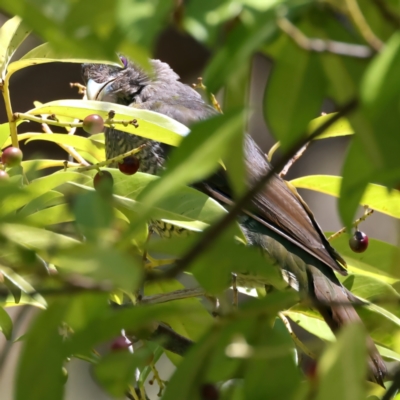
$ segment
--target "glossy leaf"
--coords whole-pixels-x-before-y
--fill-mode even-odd
[[[188,134],[189,129],[175,120],[161,114],[155,112],[113,103],[85,100],[61,100],[44,104],[37,108],[33,109],[28,112],[33,115],[48,114],[52,114],[83,119],[94,112],[106,119],[110,110],[115,111],[115,120],[121,120],[130,121],[137,118],[138,128],[128,124],[126,127],[121,124],[117,125],[119,130],[165,143],[174,146],[178,145],[184,136]]]
[[[3,275],[14,285],[22,292],[29,296],[32,302],[34,302],[36,306],[43,308],[47,308],[47,303],[40,293],[37,293],[33,286],[23,277],[10,268],[0,264],[0,271],[2,275]],[[17,303],[29,304],[29,301],[24,300]]]
[[[400,192],[397,190],[390,190],[383,186],[375,184],[369,184],[360,200],[360,204],[365,204],[375,210],[396,218],[400,218]],[[318,175],[311,175],[291,180],[291,183],[297,188],[308,189],[331,195],[339,198],[340,187],[342,180],[342,178],[338,176]]]
[[[20,45],[30,33],[29,29],[23,24],[21,18],[17,16],[13,17],[15,18],[10,19],[4,23],[0,29],[0,76],[2,80],[4,80],[6,73],[7,68],[10,61],[15,52]]]
[[[63,134],[50,134],[38,135],[34,134],[26,143],[37,140],[49,141],[52,142],[68,146],[71,146],[84,151],[88,153],[94,157],[99,162],[105,160],[105,153],[104,146],[97,142],[94,142],[89,139],[80,136]]]
[[[81,57],[81,58],[74,57],[72,54],[64,54],[58,51],[59,52],[54,51],[49,43],[44,43],[31,50],[20,59],[17,61],[12,62],[9,66],[8,71],[9,73],[13,73],[19,70],[30,66],[47,63],[54,62],[59,62],[78,63],[80,64],[88,62],[95,63],[107,64],[116,66],[120,67],[121,66],[118,58],[114,56],[115,57],[110,57],[110,60],[103,59],[95,60],[88,58]]]
[[[316,137],[316,140],[350,135],[354,134],[354,129],[346,118],[342,118],[334,123],[324,131],[324,133]],[[307,130],[310,134],[325,122],[331,118],[334,113],[330,113],[311,120],[308,125]]]

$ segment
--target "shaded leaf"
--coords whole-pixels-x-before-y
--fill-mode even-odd
[[[13,325],[12,321],[9,315],[4,309],[0,307],[0,331],[2,331],[7,340],[11,340]]]
[[[280,141],[283,149],[287,149],[302,137],[309,121],[317,115],[321,107],[325,94],[325,78],[317,54],[301,49],[287,36],[285,44],[280,50],[268,81],[264,99],[264,116],[275,138]]]
[[[317,398],[319,400],[334,400],[338,399],[349,400],[364,400],[366,396],[365,390],[366,364],[366,344],[365,333],[362,327],[356,324],[346,326],[341,330],[335,343],[332,343],[323,355],[318,364],[319,388]],[[334,386],[331,382],[335,382]]]

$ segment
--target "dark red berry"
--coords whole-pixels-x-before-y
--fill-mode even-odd
[[[8,167],[12,167],[19,166],[21,163],[23,156],[22,152],[19,148],[15,147],[7,147],[3,152],[1,157],[2,163],[6,165]]]
[[[85,131],[86,132],[90,134],[96,134],[102,132],[104,128],[104,122],[103,118],[99,115],[95,114],[94,114],[87,116],[83,121],[83,126],[82,126]]]
[[[368,245],[368,236],[364,233],[360,231],[357,230],[354,234],[352,238],[350,238],[349,243],[351,250],[357,253],[361,253],[365,251],[367,249]]]
[[[8,173],[3,170],[0,170],[0,180],[1,182],[6,181],[10,178],[9,177]]]
[[[100,171],[94,176],[93,183],[94,188],[99,192],[103,194],[110,194],[112,193],[113,183],[113,178],[110,172],[102,170],[103,171]]]
[[[135,174],[138,170],[140,166],[140,162],[138,158],[134,156],[129,156],[124,158],[122,162],[118,164],[118,167],[121,172],[127,175],[131,175]]]
[[[200,396],[202,400],[218,400],[220,396],[219,395],[219,391],[217,387],[213,384],[208,383],[204,384],[200,387]]]
[[[112,351],[114,351],[127,350],[132,344],[126,337],[121,335],[115,339],[114,340],[110,346]]]

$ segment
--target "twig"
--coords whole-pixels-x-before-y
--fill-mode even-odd
[[[384,0],[373,0],[376,6],[379,10],[384,18],[389,22],[397,29],[399,28],[400,24],[400,16],[397,14],[391,11],[387,5]]]
[[[354,221],[354,222],[352,225],[352,226],[357,228],[358,224],[366,220],[374,211],[373,209],[366,208],[366,209],[363,216]],[[329,241],[331,241],[335,239],[347,231],[345,226],[338,231],[333,234],[326,239]]]
[[[310,143],[311,142],[308,142],[297,152],[295,156],[291,158],[279,174],[280,177],[282,178],[286,175],[293,164],[301,157],[308,147]]]
[[[94,169],[99,169],[100,167],[104,167],[111,164],[115,162],[123,161],[123,159],[131,155],[133,155],[141,151],[146,145],[147,144],[142,144],[142,145],[134,149],[115,157],[111,158],[99,163],[92,165],[91,165],[76,169],[77,172],[82,172]],[[68,168],[68,165],[65,166]]]
[[[202,296],[206,293],[204,289],[200,288],[191,288],[189,289],[185,289],[173,291],[173,292],[157,294],[149,296],[143,296],[141,300],[141,304],[157,304],[183,299]]]
[[[394,375],[392,384],[387,390],[381,400],[388,400],[392,399],[394,395],[396,395],[397,392],[400,388],[400,368],[399,368]]]
[[[2,85],[0,85],[3,96],[8,121],[9,121],[12,146],[19,148],[18,136],[17,131],[17,126],[12,109],[10,96],[9,85],[9,81],[12,73],[7,73],[7,74]]]
[[[280,147],[280,142],[278,141],[271,147],[267,155],[267,161],[271,163],[272,159],[273,156],[277,149],[278,150]]]
[[[194,261],[198,255],[202,254],[218,237],[237,217],[257,193],[264,188],[268,181],[273,177],[276,172],[281,170],[291,158],[295,156],[299,149],[305,145],[308,141],[312,140],[320,135],[334,123],[344,116],[355,110],[358,103],[356,99],[353,99],[346,104],[336,113],[313,131],[310,135],[304,134],[302,138],[295,143],[285,156],[281,158],[271,170],[259,179],[252,188],[243,195],[234,205],[230,212],[204,232],[196,244],[179,260],[177,260],[176,264],[162,273],[158,274],[151,271],[147,272],[145,278],[148,280],[158,280],[172,278],[184,271],[184,269]]]
[[[56,143],[71,156],[80,164],[85,166],[89,166],[90,165],[73,147],[59,143]],[[48,134],[53,134],[52,130],[50,128],[47,123],[43,123],[42,126],[43,131]]]
[[[354,23],[358,29],[361,35],[368,44],[375,50],[379,52],[383,49],[384,45],[382,41],[376,36],[367,22],[358,5],[357,0],[345,0],[346,5],[349,13]]]
[[[15,113],[12,115],[13,121],[15,123],[19,120],[27,120],[43,124],[44,123],[51,125],[68,128],[72,128],[83,127],[83,122],[65,122],[59,121],[55,119],[51,119],[38,117],[30,114],[24,113]],[[104,119],[104,124],[113,128],[116,124],[120,124],[124,126],[133,125],[136,129],[139,125],[136,119],[130,120],[115,120],[111,118]]]
[[[70,83],[70,87],[72,88],[74,87],[78,88],[78,94],[86,95],[84,94],[86,94],[86,86],[83,85],[79,83]]]
[[[214,94],[210,93],[209,95],[210,97],[211,103],[216,110],[220,113],[223,113],[220,105]],[[206,90],[206,86],[203,83],[202,77],[198,77],[197,79],[197,83],[192,84],[192,87],[195,89],[200,89],[205,91]]]
[[[298,46],[308,51],[321,52],[325,52],[358,58],[367,58],[372,56],[372,52],[370,48],[364,45],[352,44],[330,40],[316,39],[311,39],[306,36],[293,24],[286,18],[278,18],[277,23],[280,29],[293,39]]]

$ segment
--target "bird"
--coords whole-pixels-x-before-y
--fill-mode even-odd
[[[290,285],[310,300],[334,333],[347,323],[362,323],[352,303],[360,303],[359,299],[342,286],[334,272],[347,276],[346,262],[327,240],[309,208],[293,188],[275,173],[271,180],[253,199],[248,212],[240,217],[240,226],[250,244],[262,249],[279,265]],[[105,101],[153,111],[168,116],[189,127],[196,122],[214,117],[220,113],[204,101],[199,93],[191,87],[181,82],[179,77],[168,64],[159,60],[150,60],[152,72],[147,72],[136,63],[120,54],[121,66],[88,63],[82,65],[82,75],[87,87],[87,96],[89,100]],[[105,133],[106,158],[110,159],[146,143],[144,149],[136,155],[140,161],[139,171],[152,174],[159,174],[168,156],[168,146],[152,140],[120,131],[114,128],[106,128]],[[251,185],[272,168],[265,155],[250,135],[246,134],[244,142],[247,184]],[[219,201],[223,198],[232,200],[232,194],[225,172],[221,169],[209,178],[193,186]],[[386,373],[386,366],[371,338],[367,336],[368,362],[368,379],[383,386]],[[165,226],[160,226],[154,230],[163,237]]]

